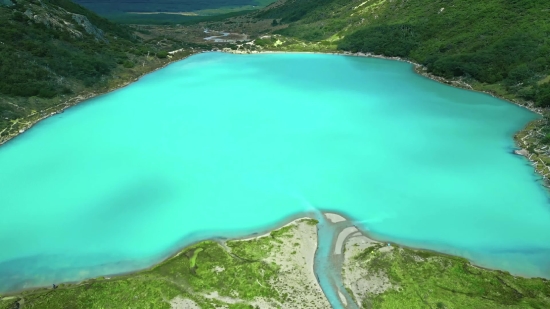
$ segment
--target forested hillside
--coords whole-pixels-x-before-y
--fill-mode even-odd
[[[0,94],[26,97],[37,96],[49,98],[64,93],[71,93],[71,83],[79,82],[85,85],[90,85],[97,82],[117,65],[117,61],[124,60],[125,56],[121,49],[125,45],[136,42],[130,32],[83,10],[68,0],[50,0],[42,3],[22,2],[9,8],[0,9],[2,27],[0,27],[0,62],[1,60],[0,73],[3,77],[0,81]]]
[[[486,89],[501,94],[508,93],[524,99],[533,101],[540,106],[550,106],[550,2],[546,0],[387,0],[289,0],[257,14],[261,18],[272,18],[290,26],[277,32],[284,35],[311,41],[332,41],[342,50],[356,52],[366,52],[408,58],[426,66],[429,72],[447,78],[461,77],[471,81],[485,84]]]
[[[167,62],[166,50],[173,50],[182,46],[166,40],[160,41],[152,39],[150,43],[139,39],[131,28],[115,24],[68,0],[5,0],[0,3],[0,77],[0,142],[28,127],[36,120],[60,109],[62,104],[69,105],[76,103],[75,97],[88,93],[101,93],[123,82],[131,80]]]

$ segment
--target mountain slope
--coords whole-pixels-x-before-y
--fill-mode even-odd
[[[115,24],[68,0],[3,0],[0,4],[0,77],[0,143],[16,135],[19,131],[24,130],[41,118],[92,95],[104,92],[165,64],[169,61],[166,51],[182,48],[182,43],[153,38],[148,43],[138,39],[131,28]],[[181,57],[186,53],[179,53],[176,57]]]
[[[0,79],[0,94],[27,97],[33,96],[52,97],[64,93],[70,93],[74,82],[90,85],[99,81],[103,75],[108,74],[117,64],[117,60],[125,57],[119,52],[122,44],[133,43],[130,31],[119,27],[88,12],[68,1],[60,0],[52,0],[38,3],[20,1],[20,3],[9,8],[0,9],[0,18],[3,24],[0,28],[0,51],[2,64],[0,73],[7,78]]]
[[[289,26],[277,33],[312,41],[330,40],[338,43],[338,49],[355,52],[359,51],[408,58],[425,65],[431,73],[448,78],[464,78],[470,81],[486,84],[487,89],[503,95],[509,94],[535,102],[540,106],[550,106],[550,19],[550,3],[545,0],[489,0],[485,1],[465,0],[352,0],[288,0],[261,12],[257,16],[261,18],[274,18]]]

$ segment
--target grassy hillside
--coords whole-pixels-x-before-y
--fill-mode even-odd
[[[357,247],[349,246],[345,248],[352,252],[347,264],[348,268],[343,268],[344,276],[355,278],[354,285],[345,285],[348,289],[352,290],[357,303],[361,304],[360,308],[397,309],[403,308],[412,309],[432,308],[437,309],[459,309],[550,308],[550,282],[544,279],[515,277],[505,272],[487,270],[474,266],[464,259],[420,250],[416,250],[395,246],[389,248],[380,243],[364,249]],[[384,281],[388,282],[385,289],[375,290],[371,287]],[[364,282],[370,283],[370,288],[360,288]]]
[[[405,57],[425,65],[431,73],[447,78],[464,78],[471,81],[491,85],[490,89],[500,94],[508,93],[523,99],[534,101],[539,106],[550,106],[550,18],[550,3],[545,0],[489,0],[485,1],[465,0],[396,0],[392,1],[384,0],[288,0],[283,4],[259,13],[257,17],[278,19],[289,26],[277,33],[310,41],[334,41],[341,50],[356,52],[369,52],[391,56]]]

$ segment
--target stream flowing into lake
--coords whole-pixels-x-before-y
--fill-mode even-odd
[[[481,266],[502,269],[520,275],[550,277],[550,209],[548,195],[526,159],[513,154],[513,134],[538,116],[526,110],[488,95],[450,87],[414,74],[411,64],[387,60],[315,54],[277,54],[239,55],[206,52],[167,66],[126,87],[88,101],[45,120],[0,148],[0,291],[8,291],[142,269],[160,261],[190,243],[214,237],[238,237],[275,227],[290,217],[315,209],[341,213],[375,238],[466,257]]]

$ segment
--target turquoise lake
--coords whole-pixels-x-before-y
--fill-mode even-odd
[[[467,257],[482,266],[503,269],[519,275],[550,277],[550,199],[528,161],[513,154],[513,134],[537,117],[531,112],[487,95],[445,86],[415,74],[410,64],[379,59],[311,54],[280,54],[240,55],[203,52],[148,75],[129,86],[88,101],[40,123],[0,148],[0,292],[137,270],[155,264],[187,244],[212,237],[239,237],[273,228],[292,217],[317,210],[339,212],[376,237],[406,245],[430,249]]]

